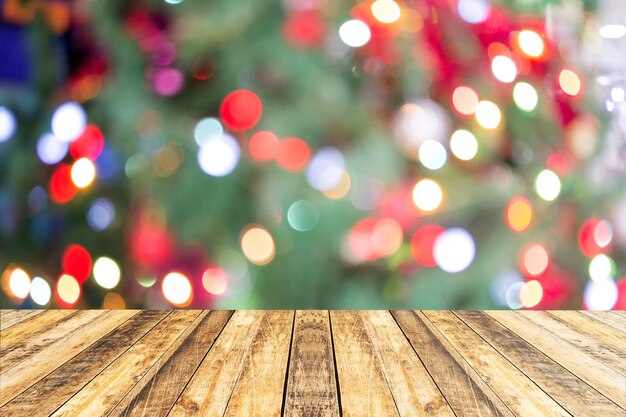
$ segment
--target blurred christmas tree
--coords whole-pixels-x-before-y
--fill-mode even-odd
[[[626,259],[626,216],[623,73],[603,72],[596,87],[582,78],[579,33],[598,32],[600,14],[593,3],[568,2],[554,7],[540,1],[434,0],[335,2],[320,0],[249,1],[244,5],[224,0],[197,2],[177,0],[124,2],[84,1],[76,3],[3,0],[0,30],[0,259],[3,306],[107,307],[354,308],[624,308],[626,304]],[[619,25],[602,26],[604,40],[619,42],[624,35],[623,18]],[[605,111],[591,98],[608,94]],[[543,18],[547,6],[554,18]]]

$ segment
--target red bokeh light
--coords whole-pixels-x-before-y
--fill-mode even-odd
[[[622,277],[617,283],[618,293],[618,298],[616,303],[614,307],[612,308],[615,310],[626,310],[626,277]]]
[[[227,95],[223,100],[220,109],[220,117],[226,126],[233,131],[243,131],[248,130],[256,125],[261,118],[262,110],[262,103],[259,97],[251,91],[245,90],[236,90]]]
[[[591,258],[606,251],[609,245],[603,246],[605,247],[599,245],[596,238],[596,230],[602,220],[596,217],[592,217],[585,221],[579,230],[578,241],[580,249],[585,256]]]
[[[348,239],[348,245],[353,255],[357,258],[364,261],[374,260],[380,257],[380,256],[373,243],[372,236],[374,229],[379,220],[376,218],[365,218],[356,223],[349,232]]]
[[[88,125],[77,139],[70,144],[69,149],[71,155],[74,159],[87,158],[93,161],[100,155],[104,147],[104,137],[100,129],[94,125]]]
[[[67,247],[63,256],[62,263],[63,272],[75,278],[80,283],[85,282],[91,273],[92,259],[88,251],[82,246],[78,244],[72,244]]]
[[[425,267],[435,267],[436,263],[433,252],[434,243],[437,238],[445,229],[441,226],[434,224],[430,224],[421,227],[416,230],[411,241],[411,249],[413,257],[418,264]]]
[[[268,162],[275,158],[278,152],[279,144],[279,139],[273,132],[267,131],[258,131],[250,139],[248,146],[249,155],[254,160],[258,162]]]
[[[276,163],[282,168],[288,171],[300,171],[305,167],[311,156],[311,151],[306,142],[301,139],[294,137],[289,137],[284,139],[279,143],[278,152],[276,158]]]
[[[49,186],[49,193],[52,201],[58,204],[64,204],[70,201],[77,193],[78,189],[74,184],[71,178],[71,166],[67,164],[61,164],[57,166],[50,179]]]
[[[283,25],[283,36],[288,43],[297,48],[308,48],[315,47],[323,43],[325,37],[326,29],[324,18],[318,10],[306,10],[291,13],[287,16]]]

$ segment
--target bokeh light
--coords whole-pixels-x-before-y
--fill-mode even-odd
[[[319,220],[319,210],[315,204],[307,200],[299,200],[290,205],[287,214],[287,219],[290,226],[294,229],[301,232],[312,230],[317,224]]]
[[[220,117],[226,126],[233,131],[243,131],[248,130],[255,126],[261,118],[262,112],[262,103],[260,99],[254,92],[247,90],[236,90],[227,95],[222,101],[220,109]]]
[[[50,302],[51,296],[51,290],[50,286],[47,281],[40,277],[34,277],[30,285],[30,295],[32,300],[37,304],[41,306],[46,306]]]
[[[504,83],[510,83],[514,81],[517,75],[517,69],[515,64],[513,60],[505,55],[499,55],[493,58],[491,66],[492,72],[496,79]]]
[[[38,141],[36,147],[37,155],[42,162],[49,165],[54,165],[64,159],[68,151],[68,144],[59,140],[53,134],[49,133],[41,136]]]
[[[339,29],[339,37],[345,44],[351,47],[356,48],[363,46],[370,40],[371,32],[367,24],[359,19],[352,19],[342,24]]]
[[[98,127],[94,125],[87,125],[83,131],[77,139],[70,143],[69,148],[70,154],[74,159],[87,158],[94,161],[99,157],[104,149],[105,142],[104,135]]]
[[[519,33],[518,38],[518,43],[520,48],[525,55],[529,57],[534,58],[540,57],[543,53],[545,48],[544,42],[541,36],[537,32],[528,29],[524,29]]]
[[[93,266],[93,276],[97,283],[102,287],[107,289],[111,289],[117,286],[121,277],[121,272],[117,263],[112,259],[108,257],[99,257],[95,262]]]
[[[523,307],[528,308],[532,308],[536,306],[541,300],[543,296],[543,289],[540,283],[536,280],[530,280],[522,285],[520,289],[519,296],[520,301]]]
[[[460,128],[453,133],[450,139],[450,148],[452,153],[459,159],[464,161],[468,161],[472,159],[476,156],[478,149],[478,143],[476,137],[470,132]]]
[[[109,199],[105,198],[99,198],[91,204],[87,212],[87,223],[92,230],[100,232],[109,228],[115,219],[116,213],[115,207]]]
[[[437,264],[434,255],[434,245],[438,236],[446,230],[442,227],[434,224],[430,224],[418,228],[413,235],[411,241],[411,249],[414,260],[420,265],[426,267],[435,267]]]
[[[600,282],[590,281],[586,284],[583,295],[584,305],[587,310],[611,310],[615,305],[618,298],[618,289],[616,283],[611,279],[607,279]]]
[[[276,158],[279,146],[279,139],[273,132],[267,131],[260,131],[253,134],[248,144],[248,151],[250,156],[254,161],[261,162],[268,162]]]
[[[13,136],[17,128],[17,122],[15,117],[13,113],[6,107],[0,105],[0,143],[10,140]]]
[[[117,310],[126,308],[126,303],[123,297],[116,293],[110,292],[105,295],[102,305],[102,309],[110,309]]]
[[[50,179],[49,188],[50,197],[52,201],[58,204],[66,204],[75,196],[78,190],[74,184],[71,177],[71,166],[65,164],[61,164],[54,170]]]
[[[84,110],[81,105],[75,102],[67,102],[58,107],[53,114],[51,121],[51,126],[52,132],[60,141],[68,143],[78,138],[85,128],[87,123],[87,117]]]
[[[524,274],[528,276],[535,277],[542,276],[547,270],[549,265],[550,259],[548,252],[542,245],[536,244],[528,247],[522,252],[521,263],[521,269]]]
[[[224,130],[219,120],[215,118],[210,117],[200,120],[196,125],[194,131],[194,138],[196,142],[199,146],[204,146],[210,139],[217,138],[221,138],[224,133]]]
[[[531,224],[533,217],[533,209],[528,199],[523,196],[516,196],[511,199],[507,205],[506,210],[506,221],[508,226],[514,231],[521,232],[527,229]]]
[[[252,263],[256,265],[266,265],[273,260],[275,253],[275,246],[274,241],[270,233],[265,229],[259,226],[248,227],[242,235],[240,244],[245,257]]]
[[[558,176],[552,171],[547,169],[540,172],[537,177],[535,181],[535,189],[537,193],[540,197],[546,201],[552,201],[556,199],[559,195],[561,190],[561,182]]]
[[[536,90],[532,85],[525,82],[517,82],[513,90],[513,95],[514,101],[518,108],[523,111],[528,113],[532,112],[537,108],[538,102],[538,94]]]
[[[459,115],[466,116],[470,116],[474,114],[476,110],[479,100],[478,96],[474,89],[468,86],[460,86],[455,88],[452,95],[451,100],[454,109]]]
[[[93,183],[96,177],[96,169],[92,161],[87,158],[82,158],[74,162],[72,166],[71,173],[71,177],[73,182],[76,187],[81,188],[86,188]]]
[[[425,212],[433,211],[440,207],[443,200],[443,191],[437,182],[431,179],[422,179],[416,183],[413,189],[412,196],[414,204],[421,210]]]
[[[311,151],[307,143],[301,139],[296,137],[287,137],[280,141],[276,158],[277,165],[288,171],[294,172],[301,171],[307,164],[311,156]]]
[[[307,167],[305,174],[307,182],[315,189],[323,191],[332,190],[338,185],[342,178],[345,165],[345,160],[341,151],[334,147],[324,147],[317,152],[313,157]]]
[[[202,284],[205,290],[209,293],[214,295],[218,295],[223,294],[226,290],[228,286],[228,277],[225,271],[219,267],[213,266],[215,267],[210,267],[205,270],[202,276]]]
[[[10,272],[9,279],[9,290],[12,296],[18,299],[24,299],[28,296],[30,289],[31,282],[30,277],[23,269],[19,268],[15,268]]]
[[[206,174],[217,177],[222,177],[231,173],[236,167],[240,158],[240,149],[236,140],[230,134],[225,134],[219,137],[213,137],[207,140],[199,150],[197,158],[200,167]]]
[[[616,272],[616,267],[614,261],[609,257],[603,254],[595,256],[590,262],[589,267],[589,274],[591,279],[596,282],[600,282],[608,279],[613,278]]]
[[[372,13],[375,18],[382,23],[386,23],[387,24],[395,22],[401,17],[401,10],[399,5],[393,0],[377,0],[372,3],[371,8]]]
[[[481,127],[488,129],[493,129],[497,128],[500,124],[502,118],[501,111],[495,103],[485,100],[483,100],[478,103],[475,114],[476,120]]]
[[[572,96],[577,96],[580,92],[582,87],[582,83],[578,75],[573,71],[569,69],[563,69],[559,74],[558,81],[559,85],[565,94]]]
[[[81,288],[77,280],[72,276],[67,274],[63,274],[58,278],[56,285],[55,290],[59,300],[61,303],[67,306],[71,306],[75,305],[78,301],[81,295]]]
[[[63,272],[71,276],[80,282],[84,282],[90,276],[92,265],[92,259],[90,253],[82,246],[78,244],[71,244],[66,249],[63,255],[62,264]]]
[[[346,196],[349,192],[351,188],[351,179],[348,173],[344,170],[341,174],[341,177],[337,184],[334,188],[326,190],[322,190],[322,194],[328,198],[333,200],[337,200],[342,198]]]
[[[433,170],[437,170],[443,167],[447,159],[447,153],[445,147],[440,143],[436,141],[432,140],[427,140],[420,146],[419,151],[419,159],[422,164],[427,168]]]
[[[458,273],[468,268],[474,260],[476,250],[474,240],[469,232],[461,228],[450,228],[438,235],[435,241],[433,251],[435,261],[438,267],[444,271],[450,273]]]
[[[507,306],[511,309],[520,309],[523,305],[521,301],[521,291],[524,286],[524,283],[520,281],[521,282],[515,282],[510,285],[506,293],[506,300]]]
[[[389,218],[382,219],[376,223],[372,231],[371,240],[373,248],[377,253],[380,256],[384,257],[392,255],[398,251],[403,241],[403,233],[400,225],[396,220]]]
[[[169,272],[164,278],[162,282],[162,292],[167,301],[177,307],[185,307],[192,301],[192,287],[188,278],[180,272]]]
[[[489,17],[490,11],[490,5],[488,0],[459,0],[457,4],[457,11],[460,17],[466,22],[472,24],[478,24],[483,22]]]

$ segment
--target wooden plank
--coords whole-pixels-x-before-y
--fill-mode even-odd
[[[281,411],[284,385],[289,355],[294,319],[294,311],[268,311],[263,315],[258,331],[253,340],[247,355],[243,359],[243,368],[238,379],[224,415],[226,417],[256,416],[261,417],[280,417]]]
[[[77,310],[48,310],[38,315],[34,316],[32,320],[27,320],[19,323],[7,329],[2,331],[2,336],[0,339],[0,357],[4,357],[9,347],[17,343],[35,335],[46,331],[55,323],[62,319],[67,318],[77,313]]]
[[[577,329],[565,322],[543,311],[520,311],[515,313],[522,315],[537,325],[539,331],[549,333],[560,340],[575,347],[606,366],[620,373],[621,375],[626,376],[626,352],[621,348],[615,349],[590,335],[582,329]],[[624,338],[624,345],[626,345],[626,338]]]
[[[161,358],[139,381],[110,413],[108,417],[129,416],[163,416],[167,415],[205,356],[232,315],[232,311],[202,311],[200,315],[166,352]]]
[[[161,356],[199,315],[200,311],[176,310],[169,315],[109,366],[100,373],[81,390],[51,415],[56,417],[99,416],[105,416],[118,404],[120,400]]]
[[[604,416],[609,417],[623,417],[624,413],[617,405],[609,400],[594,389],[513,332],[485,313],[477,311],[458,311],[454,313],[504,356],[574,417]]]
[[[541,416],[568,417],[571,415],[566,411],[531,380],[514,366],[461,320],[450,311],[432,311],[424,313],[435,325],[495,393],[516,416]]]
[[[541,332],[534,323],[524,316],[519,314],[511,314],[507,311],[489,311],[488,314],[520,336],[594,388],[621,407],[626,407],[626,389],[623,376],[576,348],[566,343],[557,337],[547,332]]]
[[[454,416],[452,409],[431,377],[401,329],[388,311],[361,312],[365,329],[373,342],[383,369],[384,374],[394,398],[397,409],[401,416]]]
[[[83,328],[91,326],[101,316],[107,313],[102,310],[86,310],[84,311],[79,311],[74,314],[70,314],[53,323],[45,332],[36,333],[31,337],[27,338],[4,349],[0,352],[2,363],[2,370],[0,373],[2,375],[12,368],[45,349],[52,344],[74,333],[80,333]]]
[[[504,416],[513,416],[511,412],[483,381],[480,377],[445,338],[421,312],[411,311],[396,311],[391,312],[401,328],[453,410],[457,415]]]
[[[137,311],[110,311],[98,316],[98,320],[94,320],[87,326],[83,326],[78,330],[49,345],[45,348],[1,374],[2,382],[2,390],[0,390],[0,406],[5,404],[67,361],[137,313]]]
[[[312,310],[306,311],[297,310],[296,314],[287,382],[287,388],[285,400],[284,417],[306,417],[310,416],[323,417],[338,417],[340,413],[334,362],[334,358],[330,328],[329,313],[325,311]]]
[[[67,401],[90,381],[165,317],[170,313],[163,311],[143,311],[137,314],[73,358],[5,405],[3,409],[10,410],[10,415],[14,417],[30,417],[38,415],[48,416]]]
[[[616,314],[620,315],[621,317],[626,318],[626,310],[612,310],[613,313]]]
[[[361,314],[354,311],[331,311],[330,313],[338,379],[341,392],[342,416],[349,417],[366,415],[381,416],[400,416],[381,365],[380,355],[365,328]]]
[[[622,323],[615,315],[610,312],[604,311],[580,311],[582,313],[619,330],[622,332],[626,333],[626,324]]]
[[[625,346],[626,334],[587,315],[585,315],[578,311],[558,311],[555,310],[547,312],[550,314],[569,324],[578,331],[584,331],[593,336],[597,339],[615,349],[623,351],[626,347]]]
[[[249,351],[253,340],[259,329],[265,313],[261,311],[240,311],[235,312],[207,355],[172,408],[168,416],[223,416],[234,389],[235,384],[243,368],[243,360]]]
[[[7,312],[8,313],[0,317],[0,330],[4,331],[5,330],[23,321],[42,313],[42,312],[46,310],[36,309],[25,309],[21,310],[14,310]]]

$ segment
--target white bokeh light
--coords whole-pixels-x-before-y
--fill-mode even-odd
[[[324,147],[316,153],[307,167],[305,175],[308,183],[317,190],[326,191],[334,189],[339,183],[343,176],[345,165],[345,159],[342,153],[337,148],[331,147]]]
[[[413,189],[412,196],[414,204],[421,210],[426,212],[435,210],[440,206],[443,200],[443,191],[436,181],[429,179],[422,179],[417,183]]]
[[[102,287],[108,289],[112,289],[119,283],[121,276],[121,272],[119,266],[113,259],[106,257],[100,257],[95,262],[93,268],[93,275],[97,283]]]
[[[51,126],[53,134],[62,142],[71,142],[78,138],[85,128],[87,123],[87,117],[83,108],[77,102],[68,102],[59,106],[55,111],[52,117]]]
[[[87,212],[87,221],[91,229],[95,231],[102,231],[106,229],[111,225],[115,218],[116,212],[115,207],[111,201],[105,198],[100,198],[92,203]]]
[[[213,137],[207,140],[205,144],[198,150],[198,162],[201,168],[206,174],[217,177],[225,176],[229,174],[234,170],[238,163],[240,158],[240,149],[236,140],[230,134],[225,134],[219,137]]]
[[[367,24],[360,20],[354,19],[344,22],[339,29],[339,35],[341,40],[347,45],[355,48],[363,46],[370,40],[371,32]]]
[[[538,195],[543,199],[547,201],[552,201],[556,199],[560,193],[561,187],[561,183],[559,177],[552,171],[547,169],[540,172],[536,179],[535,184],[535,188]]]
[[[494,75],[498,80],[504,83],[510,83],[514,81],[517,75],[517,69],[515,64],[511,58],[501,55],[500,55],[493,58],[491,68]]]
[[[190,301],[192,294],[192,288],[188,278],[182,274],[177,272],[173,272],[166,275],[162,283],[162,291],[166,299],[171,303],[175,305],[184,305]]]
[[[11,273],[9,277],[9,288],[12,295],[20,299],[23,299],[27,297],[30,291],[30,287],[31,281],[29,276],[23,269],[19,268],[15,268]]]
[[[436,141],[432,140],[427,140],[420,146],[419,151],[419,159],[422,164],[427,168],[433,170],[437,170],[443,167],[447,159],[447,153],[445,147],[440,143]]]
[[[501,111],[495,103],[485,100],[483,100],[478,103],[476,110],[475,116],[478,123],[483,127],[487,129],[493,129],[497,128],[500,124],[502,118]]]
[[[52,134],[48,133],[40,137],[36,146],[37,155],[42,162],[49,165],[53,165],[61,161],[67,155],[68,149],[68,144],[59,140]]]
[[[594,257],[591,261],[589,265],[589,274],[592,280],[596,282],[600,282],[613,277],[615,271],[614,266],[613,260],[604,254],[601,254]]]
[[[600,282],[590,281],[585,286],[583,297],[586,308],[590,310],[611,310],[615,305],[618,298],[618,287],[612,279],[607,279]]]
[[[96,170],[95,166],[92,161],[87,158],[80,158],[72,165],[71,172],[71,178],[73,182],[77,187],[82,189],[87,187],[95,180],[96,176]]]
[[[443,232],[436,238],[433,250],[435,260],[438,266],[444,271],[450,273],[457,273],[462,271],[469,267],[473,261],[475,256],[475,245],[474,240],[470,234],[465,230],[461,228],[450,228]]]
[[[194,132],[194,138],[196,142],[199,146],[204,146],[209,139],[214,138],[220,138],[224,134],[224,130],[222,125],[218,119],[214,118],[204,118],[197,123]]]
[[[466,22],[472,24],[476,24],[484,22],[488,18],[490,11],[490,6],[488,0],[459,0],[457,6],[457,11],[460,17]]]
[[[35,277],[32,281],[30,287],[30,295],[33,301],[37,304],[43,306],[47,305],[49,303],[51,296],[51,290],[50,286],[47,281],[40,277]]]
[[[543,40],[540,35],[536,32],[531,30],[525,30],[521,31],[518,38],[519,45],[523,52],[528,56],[533,57],[537,57],[541,56],[544,50],[544,44]]]
[[[6,107],[0,105],[0,143],[5,142],[12,138],[15,132],[17,125],[16,119],[13,113]]]
[[[470,132],[463,129],[459,129],[453,133],[450,139],[450,148],[452,152],[458,159],[466,161],[473,159],[476,155],[478,150],[478,143],[476,137]]]
[[[535,88],[531,85],[527,83],[523,82],[518,82],[515,86],[513,90],[513,95],[514,101],[518,108],[523,111],[527,112],[531,112],[535,110],[537,106],[538,102],[538,94]]]

